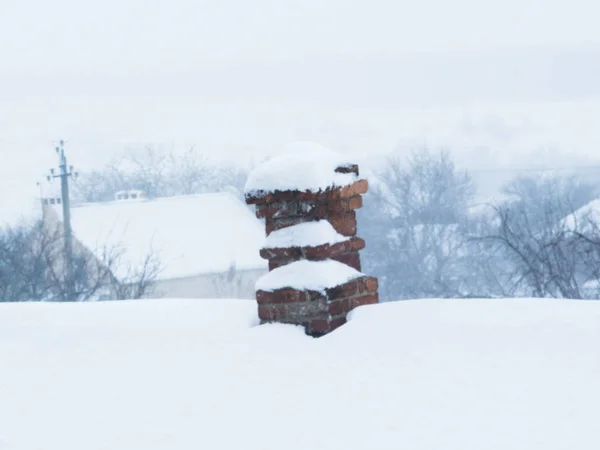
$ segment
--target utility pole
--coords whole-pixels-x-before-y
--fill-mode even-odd
[[[59,171],[58,175],[53,167],[50,171],[50,175],[47,177],[49,181],[53,178],[60,178],[61,182],[61,199],[63,218],[64,261],[65,269],[66,295],[66,301],[76,301],[74,272],[73,249],[71,218],[69,190],[69,178],[78,176],[73,170],[73,166],[68,166],[64,148],[64,141],[61,140],[55,150],[59,157]]]

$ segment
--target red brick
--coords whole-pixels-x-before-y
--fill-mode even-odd
[[[256,210],[256,217],[259,218],[267,218],[271,216],[271,206],[267,204],[262,204],[264,205],[257,205]]]
[[[341,189],[339,196],[342,197],[348,198],[363,194],[365,194],[368,190],[368,182],[365,178]]]
[[[347,208],[349,210],[354,210],[359,209],[363,207],[363,197],[360,195],[351,198],[347,200],[348,205]]]
[[[262,205],[266,203],[265,199],[266,195],[266,193],[262,192],[260,192],[255,195],[246,195],[245,198],[246,203],[249,204]]]
[[[340,251],[336,253],[346,253],[354,251],[354,247],[352,241],[353,237],[348,240],[338,244],[339,245],[339,249]]]
[[[308,334],[315,336],[321,336],[330,332],[343,325],[347,321],[345,317],[340,317],[335,319],[315,319],[311,320],[308,324]]]
[[[275,299],[275,295],[271,292],[264,291],[260,290],[259,289],[256,293],[256,298],[258,303],[261,304],[267,304],[274,303]]]
[[[305,199],[308,200],[313,200],[324,196],[323,192],[300,191],[296,190],[282,191],[277,190],[273,192],[260,191],[254,195],[250,195],[245,197],[247,205],[248,204],[267,205]]]
[[[357,252],[353,251],[347,253],[331,255],[331,259],[332,259],[347,265],[361,272],[361,265],[360,256]]]
[[[257,218],[261,218],[265,217],[264,215],[265,211],[268,209],[268,206],[263,204],[257,204],[255,209],[255,213]]]
[[[268,218],[266,219],[281,218],[303,216],[310,216],[314,208],[315,210],[315,204],[304,201],[296,200],[291,200],[291,201],[269,204],[271,205],[266,205],[257,210],[256,214],[258,218]]]
[[[276,299],[276,303],[291,303],[302,302],[306,301],[306,296],[304,291],[300,291],[293,289],[281,289],[274,292]]]
[[[323,245],[315,247],[307,247],[302,249],[303,256],[307,259],[312,260],[320,260],[328,258],[330,255],[330,250],[331,246],[327,245]]]
[[[326,299],[322,293],[321,292],[308,290],[309,291],[305,291],[306,299],[306,301],[318,301],[323,300],[321,301],[326,301]]]
[[[366,247],[366,243],[364,239],[357,237],[353,237],[350,242],[349,251],[353,251],[351,250],[358,251],[363,249]]]
[[[269,271],[271,271],[275,269],[285,265],[289,263],[289,261],[285,260],[270,260],[269,263]]]
[[[266,234],[267,236],[271,234],[272,232],[276,230],[274,220],[270,219],[267,219],[265,223]]]
[[[296,190],[283,191],[275,190],[271,195],[275,202],[280,203],[289,202],[294,200],[298,198],[300,191]]]
[[[260,304],[272,304],[293,303],[302,302],[306,300],[306,296],[304,291],[300,291],[293,289],[282,289],[272,292],[267,292],[261,290],[257,291],[257,302]]]
[[[342,198],[337,198],[339,199],[333,199],[327,204],[327,208],[330,213],[341,213],[346,212],[349,210],[348,206],[348,202],[346,199]]]
[[[330,332],[330,321],[327,319],[314,319],[308,322],[308,330],[309,334],[315,333],[318,334],[320,333],[323,334]]]
[[[377,292],[378,288],[378,282],[377,278],[371,277],[365,277],[358,280],[358,284],[359,292],[362,293],[370,292],[372,293]]]
[[[351,247],[351,243],[349,241],[345,241],[332,245],[327,244],[315,247],[307,247],[302,250],[303,256],[307,259],[316,260],[320,260],[329,258],[333,255],[343,253],[348,251]]]
[[[311,221],[311,217],[301,216],[300,217],[286,218],[275,218],[271,219],[274,225],[274,230],[278,230],[303,223]]]
[[[343,188],[339,187],[334,187],[336,188],[331,188],[328,192],[328,199],[337,199],[342,197],[341,193]]]
[[[287,316],[287,308],[283,305],[274,305],[259,305],[258,312],[260,319],[264,321],[272,321],[285,320]]]
[[[327,198],[328,194],[326,191],[319,191],[315,192],[309,191],[303,191],[305,192],[300,192],[297,197],[297,199],[306,202],[314,203],[324,199]]]
[[[337,232],[345,236],[356,236],[357,230],[356,213],[353,211],[340,214],[332,214],[327,218]]]
[[[313,210],[314,211],[315,210],[318,203],[316,202],[312,202],[301,200],[299,200],[297,206],[298,215],[305,216],[314,216]]]
[[[302,249],[299,247],[291,247],[289,248],[265,248],[260,250],[260,256],[265,259],[271,260],[272,259],[281,259],[294,260],[298,259],[302,257]]]
[[[335,316],[347,313],[349,310],[349,306],[346,300],[345,299],[341,299],[341,300],[334,301],[328,305],[328,313]]]
[[[265,197],[264,199],[265,203],[269,204],[276,203],[280,200],[278,198],[276,194],[277,193],[268,193]]]
[[[279,302],[286,303],[293,303],[302,302],[306,301],[306,297],[305,292],[291,289],[287,289],[281,290],[276,291],[277,298]]]
[[[329,205],[328,202],[324,202],[326,203],[315,203],[315,206],[310,213],[310,216],[315,218],[316,219],[326,219],[330,213],[329,209]]]
[[[275,194],[270,192],[260,191],[255,194],[257,195],[246,196],[246,204],[260,204],[262,205],[274,203],[277,201]]]
[[[283,194],[285,195],[280,195],[277,192],[277,201],[300,201],[309,203],[314,204],[327,201],[332,198],[339,198],[339,192],[336,196],[336,191],[340,191],[340,188],[333,188],[335,189],[330,189],[315,191],[290,191]]]
[[[375,304],[379,303],[379,299],[378,294],[367,294],[369,295],[365,295],[353,298],[351,301],[351,309],[353,309],[361,306]]]
[[[358,292],[358,283],[355,279],[346,283],[326,290],[328,298],[333,299],[338,299],[355,296]]]
[[[332,319],[330,323],[330,324],[332,331],[339,327],[343,325],[347,322],[347,318],[345,317],[337,317],[339,318]]]

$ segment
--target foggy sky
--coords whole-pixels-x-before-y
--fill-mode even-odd
[[[155,142],[182,148],[196,144],[209,153],[233,157],[268,154],[290,139],[316,139],[339,150],[366,154],[391,150],[401,142],[419,140],[442,143],[446,135],[474,145],[490,139],[518,149],[526,142],[534,147],[548,142],[536,140],[535,131],[563,132],[562,123],[583,141],[596,131],[594,125],[576,115],[597,113],[597,107],[586,103],[600,96],[597,80],[600,75],[600,30],[596,23],[600,8],[594,0],[517,0],[495,1],[467,0],[366,0],[216,0],[206,1],[108,0],[101,2],[0,0],[0,205],[19,206],[35,192],[35,183],[56,160],[52,149],[57,139],[67,139],[71,162],[86,169],[103,163],[127,146]],[[486,104],[516,103],[500,114],[497,108],[480,115]],[[583,107],[545,107],[545,102],[583,102]],[[547,130],[538,130],[541,116]]]
[[[76,0],[33,1],[3,0],[0,4],[0,68],[5,72],[25,73],[39,70],[62,73],[73,71],[105,71],[112,72],[195,68],[220,61],[293,59],[310,55],[439,51],[533,44],[564,44],[600,42],[600,30],[597,26],[600,6],[593,0],[517,0],[495,1],[467,0],[251,0],[178,0],[166,2],[162,0],[108,0],[100,2],[84,2]]]

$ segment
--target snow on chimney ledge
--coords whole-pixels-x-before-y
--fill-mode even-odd
[[[255,205],[257,217],[265,219],[267,239],[260,256],[269,260],[269,272],[256,283],[256,294],[261,322],[277,322],[303,325],[308,335],[322,336],[344,324],[350,311],[359,306],[378,303],[378,279],[362,275],[359,251],[365,247],[365,241],[357,236],[356,210],[363,206],[362,194],[368,191],[368,181],[359,176],[359,167],[337,154],[317,144],[299,143],[288,147],[286,151],[256,168],[250,175],[245,189],[246,203]]]

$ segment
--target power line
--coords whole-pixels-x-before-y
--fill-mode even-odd
[[[68,166],[64,148],[64,141],[61,140],[55,150],[59,158],[59,170],[57,174],[54,168],[50,169],[50,173],[47,177],[49,181],[55,178],[60,178],[61,182],[61,199],[63,218],[64,261],[65,267],[66,295],[65,301],[73,301],[76,299],[74,271],[73,247],[69,187],[69,179],[77,176],[77,173],[73,171],[73,166]]]

